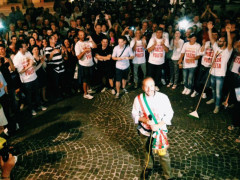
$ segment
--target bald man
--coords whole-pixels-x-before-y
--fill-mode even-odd
[[[167,131],[167,125],[171,125],[171,121],[174,113],[170,102],[168,98],[165,94],[155,91],[155,81],[150,77],[148,77],[143,80],[142,87],[144,93],[143,93],[136,97],[133,104],[132,115],[134,121],[138,126],[138,132],[140,136],[143,146],[145,157],[145,164],[144,169],[147,165],[147,170],[146,174],[150,175],[152,171],[154,163],[154,157],[151,149],[149,161],[148,165],[147,162],[149,151],[149,147],[150,145],[152,150],[152,148],[151,134],[152,130],[155,131],[159,128],[164,131]],[[159,156],[161,165],[164,173],[164,177],[167,179],[173,178],[172,177],[169,154],[168,155],[168,151],[165,156]],[[150,126],[152,120],[150,120],[151,118],[150,112],[149,112],[143,99],[143,94],[145,93],[146,100],[152,112],[156,118],[158,124],[152,125]],[[144,112],[146,114],[144,117]],[[149,117],[150,118],[146,118],[146,116]]]

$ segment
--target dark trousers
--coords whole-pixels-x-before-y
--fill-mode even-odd
[[[36,80],[26,83],[23,83],[23,86],[26,97],[26,102],[29,107],[30,110],[32,110],[39,106],[40,104],[40,98],[38,84],[37,78]]]
[[[210,67],[208,67],[208,68],[202,65],[201,65],[199,70],[197,79],[195,84],[195,88],[194,89],[199,93],[201,93],[204,86],[206,82],[206,80],[209,74]],[[206,87],[209,87],[210,85],[210,77],[209,79]]]
[[[160,84],[160,80],[161,74],[163,67],[163,65],[156,65],[149,63],[148,66],[148,76],[152,77],[154,79],[156,86],[159,86]]]

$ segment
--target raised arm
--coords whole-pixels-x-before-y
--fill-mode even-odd
[[[226,28],[227,36],[227,43],[228,41],[227,47],[229,51],[232,50],[232,40],[230,32],[231,32],[231,24],[227,24]]]
[[[208,29],[208,33],[210,41],[212,45],[216,42],[215,41],[213,38],[212,33],[213,26],[214,27],[211,21],[209,21],[207,25]]]

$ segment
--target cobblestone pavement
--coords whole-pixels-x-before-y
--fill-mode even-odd
[[[9,140],[20,152],[17,164],[12,173],[14,179],[41,179],[45,180],[50,179],[78,179],[82,180],[89,179],[103,179],[116,180],[123,179],[135,180],[139,179],[141,173],[143,160],[142,147],[134,124],[131,115],[132,104],[135,96],[142,91],[138,89],[122,96],[121,99],[114,99],[110,92],[98,93],[93,100],[89,100],[83,99],[82,94],[66,99],[63,101],[50,106],[46,112],[40,112],[37,117],[32,118],[24,117],[21,122],[21,128],[20,132]],[[169,149],[174,176],[178,179],[239,179],[240,175],[240,161],[239,144],[235,143],[235,139],[240,132],[239,129],[229,132],[227,129],[231,119],[228,110],[222,110],[219,114],[215,115],[211,111],[215,108],[211,105],[205,105],[206,100],[203,100],[198,111],[200,116],[200,120],[191,119],[186,115],[190,112],[193,111],[199,98],[193,98],[181,95],[182,88],[179,88],[174,91],[162,86],[161,91],[168,95],[172,104],[174,111],[173,125],[169,127],[169,140],[171,147]],[[155,172],[149,179],[162,179],[161,172],[161,168],[158,161],[156,161]]]

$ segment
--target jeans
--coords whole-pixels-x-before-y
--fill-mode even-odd
[[[215,106],[218,106],[219,107],[221,102],[222,92],[223,85],[224,81],[224,76],[215,76],[211,75],[211,83],[213,98],[215,102]]]
[[[142,63],[144,64],[133,64],[134,68],[134,83],[138,83],[138,70],[139,66],[140,66],[143,72],[144,78],[146,77],[146,63]]]
[[[196,68],[184,68],[183,71],[183,76],[184,86],[189,89],[192,90],[194,81],[194,76]]]
[[[202,65],[201,64],[199,71],[196,83],[195,84],[195,89],[198,93],[201,92],[206,82],[206,80],[209,74],[210,67],[208,68]],[[209,87],[210,86],[210,82],[209,80],[206,87]]]
[[[172,84],[177,85],[179,77],[179,72],[178,61],[176,60],[171,60],[169,61],[170,71],[170,83],[174,83]]]

